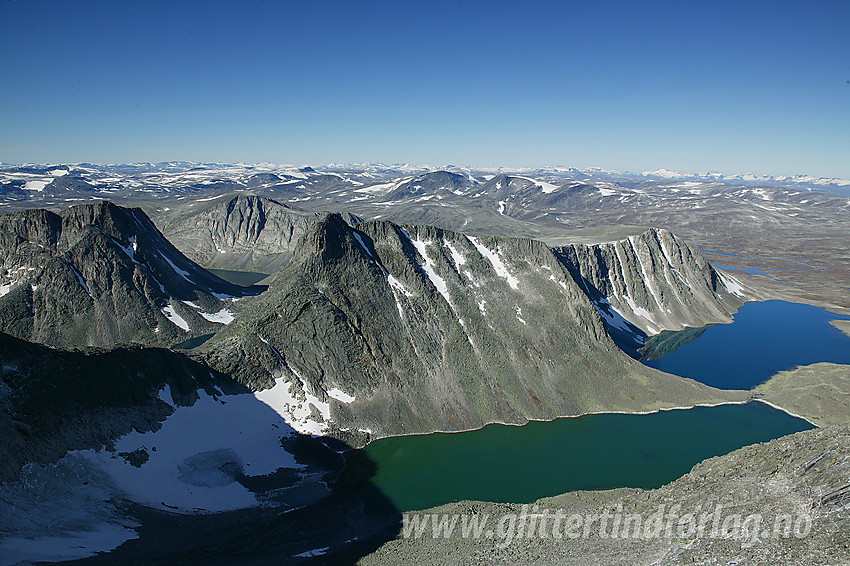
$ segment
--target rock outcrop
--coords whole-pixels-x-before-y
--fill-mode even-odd
[[[181,339],[213,331],[230,319],[226,298],[243,295],[246,290],[219,279],[185,257],[167,241],[140,209],[128,209],[106,202],[72,207],[58,214],[43,210],[28,210],[0,216],[0,248],[3,262],[0,274],[0,330],[23,339],[61,347],[102,346],[133,342],[156,345],[170,345]]]
[[[653,335],[665,330],[679,330],[689,327],[701,327],[711,323],[726,323],[732,321],[732,315],[746,300],[745,291],[737,280],[714,269],[705,258],[668,230],[650,229],[641,234],[618,241],[598,244],[574,244],[554,249],[557,255],[614,330],[642,338],[641,334]]]
[[[274,199],[256,196],[234,195],[208,202],[198,202],[190,209],[184,209],[176,216],[163,216],[158,221],[166,237],[188,257],[204,267],[224,269],[273,273],[288,263],[295,245],[315,220],[315,214],[297,210]]]

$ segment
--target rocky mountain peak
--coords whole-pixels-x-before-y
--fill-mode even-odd
[[[174,215],[164,214],[157,217],[157,222],[168,239],[184,254],[199,264],[209,268],[274,273],[288,262],[297,243],[314,220],[315,214],[294,208],[275,199],[249,194],[237,194],[206,202],[198,201],[190,208]]]
[[[596,244],[573,244],[555,249],[556,253],[611,327],[641,339],[637,334],[653,335],[665,330],[680,330],[686,327],[696,327],[711,323],[729,322],[737,308],[747,300],[744,289],[733,276],[716,271],[704,257],[675,235],[667,230],[654,228],[640,234],[616,241]]]
[[[338,213],[323,212],[318,215],[316,220],[301,238],[295,252],[296,257],[320,256],[322,260],[334,260],[339,259],[351,252],[356,244],[351,229]]]
[[[0,330],[20,338],[57,346],[77,347],[86,345],[109,346],[119,343],[171,344],[196,334],[210,331],[232,319],[224,299],[259,292],[256,288],[247,290],[219,279],[184,256],[165,239],[141,209],[124,208],[108,202],[97,202],[73,207],[57,214],[46,211],[31,211],[0,216],[0,230],[7,236],[0,239],[3,255],[2,292],[0,296]]]

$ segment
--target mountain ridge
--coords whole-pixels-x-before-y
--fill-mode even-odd
[[[0,216],[0,244],[4,248],[3,277],[8,281],[0,298],[0,330],[21,338],[57,346],[109,346],[124,342],[138,342],[153,345],[170,345],[183,335],[187,337],[215,329],[219,325],[208,317],[226,312],[231,298],[258,292],[259,288],[247,290],[219,279],[185,257],[165,239],[141,209],[127,209],[108,203],[76,205],[58,214],[46,211],[11,213]]]
[[[611,242],[594,244],[572,244],[554,249],[555,253],[564,260],[575,280],[579,282],[605,319],[613,324],[615,313],[626,319],[627,325],[620,322],[620,326],[633,325],[647,335],[657,334],[663,330],[682,330],[688,327],[699,327],[713,323],[728,323],[732,321],[732,315],[748,298],[747,292],[735,277],[715,270],[705,258],[672,233],[662,229],[650,229],[639,235]]]
[[[400,226],[378,220],[349,227],[338,215],[324,214],[299,242],[291,263],[269,282],[269,290],[244,305],[243,316],[192,353],[216,369],[254,388],[290,382],[291,392],[302,400],[292,426],[338,434],[363,432],[375,436],[404,433],[475,428],[494,421],[519,422],[594,411],[657,408],[668,393],[680,399],[717,399],[720,394],[693,382],[650,371],[621,352],[609,338],[599,313],[562,263],[545,244],[532,240],[474,237],[430,227]],[[334,398],[331,391],[342,391],[344,402]]]

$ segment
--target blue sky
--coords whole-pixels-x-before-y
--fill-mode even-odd
[[[421,2],[294,1],[290,2],[62,2],[1,0],[0,9],[0,160],[7,162],[113,162],[175,160],[312,164],[370,161],[489,166],[563,165],[637,171],[661,168],[732,173],[806,174],[850,178],[850,2],[470,2],[465,0]]]

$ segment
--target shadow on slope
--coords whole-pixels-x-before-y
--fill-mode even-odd
[[[281,391],[255,395],[237,383],[173,351],[134,347],[112,350],[60,351],[0,334],[0,352],[5,363],[0,384],[2,456],[6,466],[0,497],[0,564],[14,564],[21,560],[81,559],[83,563],[213,564],[289,562],[351,563],[398,535],[400,513],[369,482],[375,464],[337,440],[299,435],[278,414]]]

